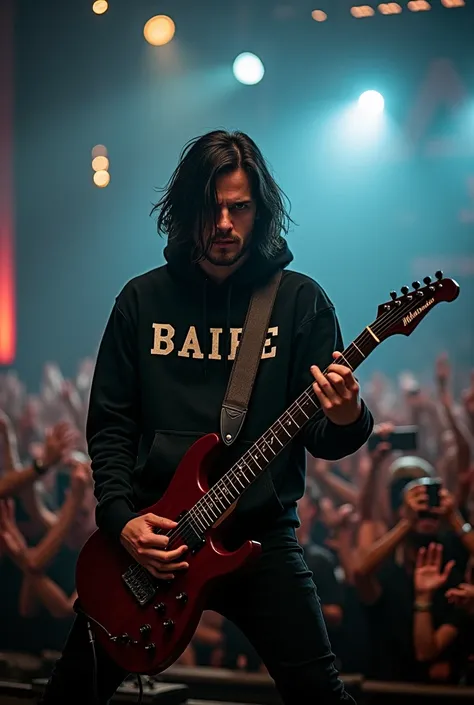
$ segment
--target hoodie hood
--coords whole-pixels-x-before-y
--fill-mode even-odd
[[[250,286],[265,281],[278,270],[286,268],[294,259],[286,241],[282,238],[282,245],[276,254],[269,258],[264,257],[257,249],[251,249],[247,261],[226,280],[229,284],[241,286]],[[185,280],[189,283],[201,283],[208,278],[198,264],[192,262],[188,244],[183,245],[176,242],[169,242],[164,251],[164,256],[168,264],[169,270],[173,277]]]

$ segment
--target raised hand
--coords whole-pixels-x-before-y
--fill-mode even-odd
[[[464,609],[471,614],[474,612],[474,585],[462,583],[455,588],[449,589],[445,594],[448,602]]]
[[[404,491],[403,499],[402,516],[407,519],[412,523],[416,522],[421,511],[427,511],[429,507],[428,500],[428,493],[425,485],[416,485],[409,488]]]
[[[60,422],[46,432],[42,454],[42,459],[45,466],[50,467],[55,465],[60,462],[68,451],[72,450],[78,438],[78,433],[68,422]]]
[[[450,561],[442,568],[443,546],[440,544],[431,543],[427,549],[423,547],[419,549],[416,564],[414,576],[414,585],[417,596],[431,597],[434,592],[444,586],[455,563],[454,559]]]

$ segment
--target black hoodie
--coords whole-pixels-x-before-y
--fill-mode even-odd
[[[310,365],[317,364],[323,369],[332,362],[332,351],[344,349],[333,305],[321,287],[309,277],[286,269],[293,257],[286,245],[274,259],[265,259],[254,251],[246,263],[223,283],[216,284],[177,247],[168,245],[164,252],[168,264],[132,279],[118,295],[101,341],[91,390],[87,436],[98,503],[96,518],[100,530],[117,540],[125,524],[163,495],[183,454],[201,435],[219,431],[220,413],[240,332],[245,319],[253,286],[266,280],[278,269],[285,269],[270,320],[269,333],[244,425],[236,443],[227,451],[234,463],[311,383]],[[309,421],[292,442],[272,462],[269,468],[241,498],[233,518],[250,533],[269,528],[283,519],[297,525],[296,502],[304,493],[305,449],[317,457],[334,460],[353,453],[368,439],[374,423],[364,403],[361,418],[349,427],[336,426],[323,416]]]

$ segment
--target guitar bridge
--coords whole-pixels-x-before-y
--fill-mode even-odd
[[[122,579],[140,606],[144,606],[153,599],[157,591],[148,573],[143,567],[138,564],[135,564],[130,566],[122,576]]]

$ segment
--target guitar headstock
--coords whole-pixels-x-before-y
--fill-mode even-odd
[[[413,282],[411,291],[407,286],[402,287],[400,296],[395,292],[391,292],[391,300],[379,305],[377,318],[372,327],[373,332],[381,342],[391,336],[399,334],[409,336],[428,313],[433,308],[440,302],[452,302],[458,297],[460,289],[455,280],[444,278],[442,271],[437,271],[433,282],[430,277],[425,277],[424,281],[425,287],[421,286],[420,282]]]

